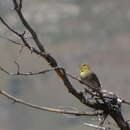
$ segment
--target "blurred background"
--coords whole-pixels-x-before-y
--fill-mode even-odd
[[[60,66],[65,67],[68,72],[76,76],[79,76],[79,65],[82,63],[88,63],[94,72],[96,72],[102,82],[103,88],[112,91],[121,97],[128,100],[130,99],[130,21],[130,0],[100,0],[96,1],[88,0],[27,0],[23,2],[23,10],[24,16],[37,33],[48,53],[49,53],[56,59]],[[11,77],[0,71],[0,88],[17,97],[38,105],[39,105],[57,108],[63,108],[67,109],[73,107],[77,108],[81,110],[89,111],[90,109],[83,105],[74,97],[70,94],[68,92],[59,78],[54,72],[50,72],[44,75],[26,77],[20,76]],[[93,129],[83,125],[84,122],[91,123],[98,123],[97,119],[89,117],[71,117],[37,110],[18,104],[14,104],[9,100],[1,96],[0,99],[0,130],[39,130],[43,129],[48,130],[55,130],[53,129],[62,130],[89,130]],[[15,60],[20,64],[22,72],[35,72],[49,68],[48,64],[40,57],[30,53],[25,47],[19,55],[20,48],[16,45],[12,44],[6,40],[0,38],[0,65],[10,72],[17,72],[17,67],[14,63]],[[10,25],[13,28],[22,33],[25,29],[22,25],[16,13],[12,10],[13,6],[11,0],[0,0],[0,14]],[[0,23],[0,35],[10,38],[17,41],[22,42],[15,35],[11,33]],[[130,119],[130,109],[128,106],[124,105],[122,109],[125,119]],[[78,89],[83,88],[76,81],[72,81],[74,86]],[[111,127],[118,129],[115,123],[111,122]],[[32,40],[30,38],[30,43],[35,46]]]

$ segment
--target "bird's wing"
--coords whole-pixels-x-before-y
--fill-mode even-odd
[[[90,73],[89,77],[88,75],[89,79],[88,80],[92,82],[96,82],[94,83],[97,84],[97,87],[101,88],[101,85],[99,80],[97,76],[93,71],[92,73]]]

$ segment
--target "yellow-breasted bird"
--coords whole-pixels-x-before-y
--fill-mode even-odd
[[[87,64],[83,64],[81,65],[80,66],[80,75],[81,81],[83,81],[86,85],[87,83],[88,87],[94,91],[100,91],[101,89],[101,85],[99,80],[96,74],[90,70],[89,66]]]

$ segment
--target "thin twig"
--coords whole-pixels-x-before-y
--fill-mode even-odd
[[[61,69],[61,67],[57,67],[44,70],[37,72],[28,72],[24,73],[20,72],[20,67],[18,63],[16,64],[18,68],[18,69],[16,73],[13,73],[9,72],[2,67],[0,65],[0,70],[9,75],[14,76],[18,75],[25,76],[34,76],[47,73],[48,72],[52,71],[56,69]]]
[[[126,101],[127,100],[122,100],[122,103],[129,105],[130,105],[130,102]]]
[[[21,34],[16,31],[9,26],[2,17],[0,17],[0,21],[12,32],[17,35],[20,36]]]
[[[110,128],[106,128],[98,125],[87,123],[82,124],[84,125],[98,129],[103,130],[110,130]]]
[[[18,45],[23,46],[24,44],[18,42],[6,37],[0,35],[0,38],[10,41],[10,42],[15,44]]]

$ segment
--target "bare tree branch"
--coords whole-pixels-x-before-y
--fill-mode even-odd
[[[9,75],[14,76],[20,75],[23,76],[34,76],[47,73],[48,72],[52,71],[56,69],[60,69],[60,67],[57,67],[49,69],[44,70],[37,72],[28,72],[24,73],[20,72],[20,67],[18,63],[17,62],[18,69],[16,73],[13,73],[9,72],[2,67],[0,65],[0,70]]]
[[[21,39],[27,48],[28,47],[30,50],[31,48],[30,46],[24,37],[25,32],[21,33],[23,34],[19,33],[9,26],[1,16],[0,19],[0,20],[8,29],[19,37],[21,38]]]
[[[87,123],[82,124],[93,128],[95,128],[101,130],[110,130],[110,128],[106,128],[98,125]]]
[[[17,98],[11,95],[4,91],[0,90],[0,94],[7,98],[11,100],[15,103],[23,104],[24,105],[32,108],[46,111],[51,112],[62,114],[65,114],[79,116],[95,116],[103,114],[100,112],[101,113],[97,112],[87,112],[73,111],[68,111],[60,109],[53,108],[40,106],[38,105],[33,104]]]
[[[20,3],[18,4],[17,0],[12,0],[14,5],[14,9],[15,9],[18,15],[21,20],[21,21],[26,28],[31,34],[33,38],[33,39],[41,52],[45,52],[45,50],[43,46],[39,40],[37,34],[35,32],[25,19],[21,11],[22,5],[22,0],[20,0]]]

